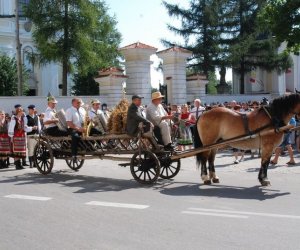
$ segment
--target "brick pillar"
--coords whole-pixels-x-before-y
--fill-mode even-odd
[[[95,79],[95,81],[99,83],[100,95],[100,99],[101,103],[106,103],[109,105],[108,106],[112,107],[119,103],[122,98],[124,97],[123,88],[123,83],[127,80],[127,76],[123,74],[124,70],[113,67],[112,68],[101,70],[97,73],[99,74]]]

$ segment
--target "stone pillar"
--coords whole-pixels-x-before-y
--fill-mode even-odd
[[[168,99],[168,103],[175,104],[184,104],[187,100],[186,96],[187,92],[186,85],[186,59],[192,55],[192,52],[182,48],[177,47],[173,47],[159,52],[157,54],[163,61],[163,69],[164,79],[167,85]]]
[[[111,68],[98,71],[98,75],[95,79],[95,81],[99,83],[100,97],[101,104],[102,103],[107,103],[109,107],[113,107],[119,103],[120,101],[124,96],[123,89],[123,85],[127,78],[127,76],[123,74],[124,70],[117,68],[113,67]]]
[[[126,93],[129,97],[134,94],[138,94],[144,96],[143,104],[149,104],[151,101],[151,82],[150,67],[152,63],[150,60],[150,56],[156,52],[157,48],[138,42],[119,49],[125,58],[125,64],[126,74],[128,78],[126,82]]]
[[[200,98],[200,99],[204,98],[206,94],[205,89],[206,84],[208,84],[208,80],[205,75],[197,74],[192,74],[194,75],[189,75],[186,79],[186,85],[187,101],[189,101],[192,103],[195,99]]]

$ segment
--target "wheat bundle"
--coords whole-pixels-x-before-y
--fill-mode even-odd
[[[111,114],[108,121],[108,129],[109,133],[116,134],[125,133],[127,120],[127,113],[129,105],[127,99],[122,99],[114,109]]]

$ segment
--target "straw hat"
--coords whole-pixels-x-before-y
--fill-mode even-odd
[[[152,100],[159,99],[159,98],[163,98],[164,96],[160,93],[162,92],[157,91],[159,92],[153,92],[152,95]]]
[[[92,99],[91,102],[92,106],[94,104],[100,104],[100,101],[97,99]]]

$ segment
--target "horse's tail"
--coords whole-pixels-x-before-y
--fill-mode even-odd
[[[194,127],[194,147],[195,149],[199,148],[203,146],[203,144],[200,137],[197,126],[199,119],[198,119],[195,126]],[[202,153],[198,153],[197,155],[196,153],[196,160],[197,166],[198,168],[202,159]]]

